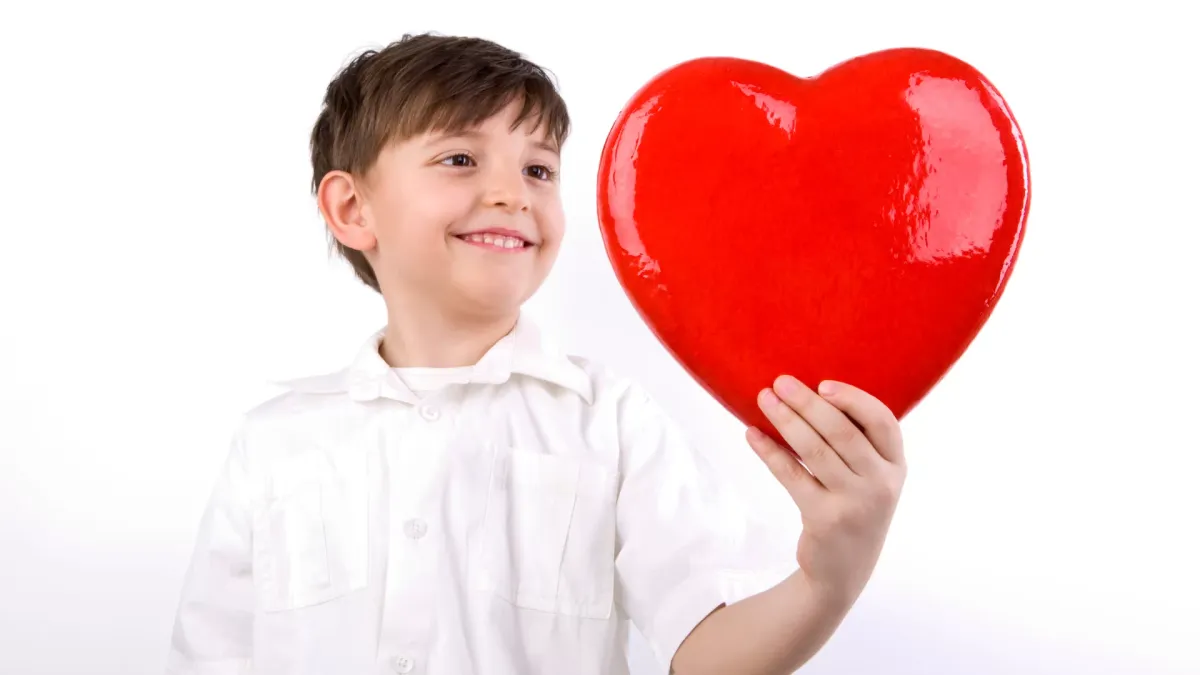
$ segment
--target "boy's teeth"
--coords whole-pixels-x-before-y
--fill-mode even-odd
[[[513,237],[500,235],[486,234],[471,234],[464,237],[466,240],[508,249],[523,247],[524,243],[523,240]]]

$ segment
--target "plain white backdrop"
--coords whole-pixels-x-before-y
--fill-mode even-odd
[[[563,163],[569,234],[558,267],[529,307],[568,348],[638,377],[741,488],[785,548],[794,547],[799,515],[742,439],[742,427],[690,380],[641,323],[611,273],[596,224],[595,173],[603,138],[628,96],[660,70],[695,56],[730,55],[760,60],[805,76],[875,49],[916,45],[946,51],[972,63],[996,84],[1022,124],[1031,157],[1033,200],[1026,241],[1004,299],[969,351],[903,424],[912,469],[877,575],[841,630],[803,672],[956,675],[1115,673],[1142,675],[1200,673],[1200,471],[1198,431],[1198,139],[1193,86],[1200,54],[1183,13],[1163,1],[1097,7],[1064,2],[741,2],[709,5],[637,3],[150,3],[5,3],[0,13],[0,522],[0,673],[137,675],[161,672],[179,590],[198,521],[237,415],[275,392],[269,381],[340,367],[384,316],[381,302],[330,256],[308,184],[307,137],[328,79],[357,51],[424,30],[489,37],[525,53],[557,75],[576,124]],[[634,640],[633,671],[653,674],[646,648]]]

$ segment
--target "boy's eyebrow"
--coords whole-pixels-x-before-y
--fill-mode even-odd
[[[560,156],[560,150],[555,145],[543,140],[536,142],[536,146],[549,152],[556,156]]]
[[[427,144],[432,144],[449,139],[461,138],[470,139],[477,139],[483,136],[481,132],[474,130],[467,129],[463,130],[448,130],[431,133]]]
[[[460,138],[467,139],[481,139],[484,135],[481,131],[469,129],[454,131],[445,131],[431,134],[430,138],[426,145],[430,145],[450,139]],[[540,140],[535,142],[536,147],[547,151],[557,156],[561,154],[559,148],[547,140]]]

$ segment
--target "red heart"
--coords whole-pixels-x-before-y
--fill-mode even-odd
[[[1022,242],[1029,204],[1028,159],[1018,125],[996,88],[969,64],[937,51],[898,48],[853,58],[808,79],[760,63],[734,58],[701,58],[668,69],[643,86],[625,107],[608,135],[598,173],[598,210],[605,245],[620,282],[649,328],[695,380],[740,420],[782,439],[757,408],[756,395],[780,374],[792,374],[813,388],[824,378],[848,382],[878,397],[899,419],[909,412],[951,368],[986,322],[1006,286]]]

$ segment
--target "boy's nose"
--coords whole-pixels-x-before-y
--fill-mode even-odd
[[[489,178],[485,195],[485,205],[498,207],[510,212],[518,212],[529,208],[529,196],[523,178],[519,175],[515,176],[501,175],[494,175]]]

